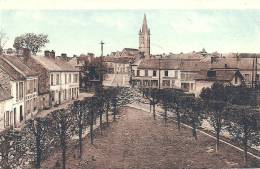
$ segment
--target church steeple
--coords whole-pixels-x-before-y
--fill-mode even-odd
[[[147,22],[146,18],[146,14],[144,14],[144,16],[142,28],[142,32],[147,32],[148,30]]]
[[[148,27],[146,16],[146,14],[144,14],[143,23],[142,27],[139,32],[139,50],[144,53],[145,58],[150,58],[150,29]]]

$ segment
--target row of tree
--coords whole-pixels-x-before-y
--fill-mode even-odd
[[[46,159],[57,150],[61,150],[62,158],[62,168],[66,169],[66,156],[69,144],[73,136],[77,136],[79,156],[77,157],[81,158],[82,154],[83,137],[85,132],[89,129],[89,133],[91,142],[93,145],[94,133],[93,129],[97,119],[99,116],[100,122],[100,130],[102,135],[102,127],[104,127],[103,120],[103,114],[105,114],[107,125],[109,121],[109,112],[112,111],[113,119],[116,120],[116,115],[120,107],[123,106],[131,101],[128,89],[124,88],[115,87],[106,89],[100,88],[98,89],[94,97],[86,98],[81,101],[76,101],[66,109],[59,109],[53,111],[45,117],[38,117],[28,120],[24,126],[20,130],[8,129],[1,133],[0,134],[0,168],[10,169],[23,166],[26,168],[32,168],[32,166],[37,169],[41,168],[41,162]]]
[[[143,94],[148,100],[151,108],[153,106],[153,115],[155,120],[155,107],[157,103],[163,108],[165,124],[167,120],[167,115],[169,111],[175,113],[178,129],[180,131],[180,124],[183,123],[190,125],[192,128],[192,134],[196,140],[197,138],[197,128],[201,126],[204,121],[208,121],[211,125],[213,127],[216,138],[216,151],[218,151],[220,143],[220,133],[224,130],[228,132],[232,140],[241,144],[244,149],[244,160],[247,165],[247,155],[248,149],[252,144],[256,145],[260,145],[260,111],[256,107],[256,93],[251,89],[243,87],[225,86],[220,83],[215,83],[212,87],[203,89],[200,97],[196,98],[192,95],[186,94],[181,91],[169,89],[142,89]]]

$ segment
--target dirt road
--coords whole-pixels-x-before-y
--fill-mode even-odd
[[[237,151],[226,145],[221,145],[221,148],[217,154],[214,150],[215,141],[211,138],[205,136],[198,133],[198,140],[194,140],[189,129],[183,127],[179,133],[175,124],[170,121],[165,128],[164,121],[159,119],[154,121],[149,113],[132,108],[126,108],[122,111],[120,119],[110,125],[110,127],[105,130],[103,136],[97,135],[93,146],[90,145],[88,140],[85,140],[83,160],[85,164],[82,168],[95,169],[113,169],[117,168],[132,169],[154,168],[158,169],[177,168],[204,168],[243,167],[243,157],[241,152]],[[81,168],[75,165],[80,161],[73,158],[73,151],[70,151],[68,162],[68,168]],[[250,167],[260,167],[260,162],[252,159],[250,159]],[[49,168],[54,162],[48,161]],[[52,156],[54,159],[59,157]]]

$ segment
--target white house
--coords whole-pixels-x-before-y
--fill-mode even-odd
[[[11,94],[6,91],[5,90],[1,85],[0,87],[0,131],[4,129],[12,124],[12,120],[13,120],[12,116],[13,106],[12,108],[13,100]]]
[[[9,55],[7,56],[2,55],[0,58],[0,84],[6,92],[7,92],[13,97],[11,103],[12,101],[12,112],[7,112],[6,117],[11,117],[4,120],[10,120],[4,123],[11,125],[15,127],[19,127],[26,119],[30,118],[37,113],[37,98],[38,94],[36,88],[38,80],[38,76],[27,66],[21,61],[21,59],[16,56]]]
[[[55,57],[55,55],[47,55],[43,56],[33,56],[32,58],[38,63],[42,66],[44,67],[47,72],[47,76],[48,80],[46,82],[49,84],[45,84],[48,89],[49,93],[49,102],[50,106],[52,106],[60,104],[69,100],[78,98],[79,90],[79,74],[80,70],[69,64],[67,61],[60,58]]]

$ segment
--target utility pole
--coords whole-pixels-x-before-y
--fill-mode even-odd
[[[100,70],[100,82],[102,87],[103,83],[103,45],[106,44],[102,41],[100,42],[101,46],[101,50],[100,63],[101,61]]]

